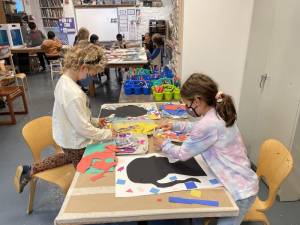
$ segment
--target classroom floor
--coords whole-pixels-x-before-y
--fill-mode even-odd
[[[19,224],[26,225],[53,225],[53,221],[60,209],[64,197],[60,190],[53,185],[40,181],[38,182],[34,204],[34,212],[30,215],[26,215],[26,210],[28,198],[28,188],[27,186],[22,194],[16,194],[13,184],[13,179],[16,167],[19,163],[24,164],[30,163],[32,159],[31,155],[22,137],[21,132],[23,126],[29,121],[35,118],[45,115],[51,115],[53,103],[53,93],[54,87],[51,81],[49,73],[41,73],[28,76],[29,86],[29,114],[25,115],[17,116],[17,124],[10,126],[0,126],[0,148],[1,152],[0,163],[0,197],[1,201],[0,208],[0,224],[11,225],[15,225]],[[269,218],[272,225],[300,225],[299,215],[300,202],[281,202],[277,201],[272,209],[268,213]],[[96,97],[90,98],[90,102],[93,115],[97,116],[99,112],[101,104],[105,103],[118,102],[120,90],[120,86],[116,81],[113,74],[111,81],[96,89]],[[262,183],[260,191],[262,196],[266,197],[267,193],[267,189]],[[259,223],[244,223],[244,225],[259,225]],[[20,102],[17,102],[16,108],[20,107]],[[51,153],[48,149],[45,155]],[[0,119],[4,119],[2,115]]]

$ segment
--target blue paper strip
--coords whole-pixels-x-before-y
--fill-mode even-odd
[[[219,202],[218,201],[204,200],[194,199],[190,199],[178,197],[169,197],[169,202],[173,203],[190,204],[198,204],[203,205],[214,206],[218,207],[219,206]]]

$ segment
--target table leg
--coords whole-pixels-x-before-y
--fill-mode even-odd
[[[22,88],[21,86],[22,92],[23,90],[22,97],[24,109],[24,113],[27,114],[28,112],[28,107],[27,100],[25,94],[24,85]]]
[[[8,95],[7,99],[7,103],[9,111],[9,113],[11,117],[11,124],[16,124],[16,120],[14,111],[13,106],[13,102],[12,100]]]

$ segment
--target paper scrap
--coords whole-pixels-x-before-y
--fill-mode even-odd
[[[195,182],[191,181],[190,182],[186,182],[185,185],[187,189],[194,189],[198,187],[196,185]]]
[[[169,197],[169,202],[173,203],[190,204],[196,204],[203,205],[214,206],[218,207],[219,206],[219,202],[217,201],[206,200],[194,199],[190,199],[178,197]]]
[[[159,193],[160,190],[156,188],[151,188],[149,191],[152,193],[156,194]]]
[[[221,183],[217,180],[219,179],[212,179],[208,181],[213,185]]]
[[[175,176],[173,176],[169,178],[171,181],[176,181],[177,179],[177,177]]]
[[[126,181],[122,179],[118,179],[116,183],[116,184],[123,185],[127,182]]]
[[[126,192],[132,193],[133,192],[132,189],[128,189]]]
[[[124,166],[121,167],[116,170],[120,172],[124,170]]]
[[[199,190],[191,190],[190,195],[191,193],[191,196],[195,197],[199,197],[200,198],[202,194],[203,193]]]

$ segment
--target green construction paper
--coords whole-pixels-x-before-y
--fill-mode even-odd
[[[96,174],[104,172],[103,170],[98,169],[91,167],[84,173],[89,174]],[[114,168],[116,167],[111,167],[113,168],[110,168],[109,172],[114,172]]]
[[[107,163],[115,162],[114,161],[114,159],[112,158],[108,158],[104,161]]]
[[[110,142],[100,143],[92,144],[87,146],[85,151],[83,157],[86,156],[87,156],[96,152],[101,152],[105,151],[105,146],[109,145],[113,145],[117,144],[113,141],[108,141]]]

